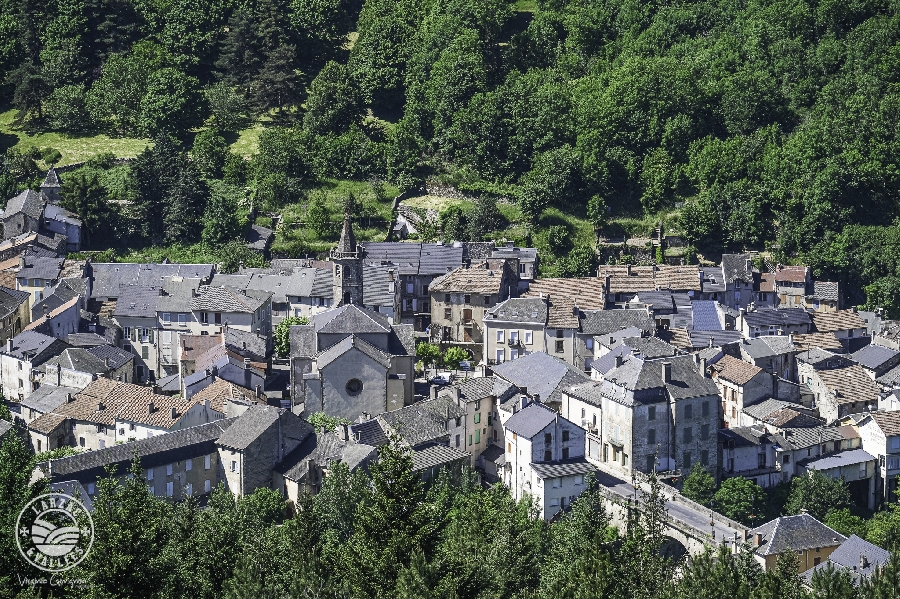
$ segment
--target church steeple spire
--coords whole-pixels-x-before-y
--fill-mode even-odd
[[[356,257],[357,251],[357,246],[352,227],[352,216],[349,211],[345,208],[342,232],[337,246],[332,253],[333,257],[340,258],[347,258]]]

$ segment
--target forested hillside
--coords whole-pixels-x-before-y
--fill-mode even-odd
[[[650,2],[635,0],[541,0],[519,6],[506,0],[264,0],[249,2],[223,0],[0,0],[0,68],[22,126],[84,134],[84,130],[154,138],[166,132],[189,144],[199,127],[217,131],[232,141],[239,130],[260,122],[297,150],[281,173],[245,171],[250,188],[286,189],[276,202],[291,203],[324,178],[355,179],[384,178],[405,189],[433,180],[478,194],[504,196],[518,200],[524,223],[541,224],[540,216],[549,206],[584,216],[590,211],[600,226],[606,218],[671,212],[680,216],[675,227],[702,251],[771,247],[781,260],[802,259],[812,264],[820,276],[839,278],[849,292],[869,285],[870,301],[900,306],[899,256],[893,222],[900,214],[897,119],[900,112],[900,4],[895,0],[783,0]],[[6,191],[17,176],[9,158]]]

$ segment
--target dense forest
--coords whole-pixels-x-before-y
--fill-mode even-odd
[[[854,587],[848,573],[827,569],[813,577],[811,593],[803,588],[791,553],[779,561],[778,568],[764,573],[746,546],[734,555],[722,547],[686,561],[663,558],[665,505],[655,480],[644,498],[647,510],[622,530],[610,526],[603,499],[593,482],[558,522],[545,523],[528,502],[515,502],[502,484],[485,489],[470,471],[452,478],[445,473],[426,486],[413,471],[409,452],[396,444],[380,449],[380,459],[365,473],[337,465],[329,472],[318,495],[303,497],[295,509],[287,509],[279,493],[263,488],[239,500],[223,488],[214,490],[202,508],[195,497],[175,504],[153,496],[136,461],[129,477],[100,479],[93,501],[94,542],[84,561],[63,576],[75,586],[51,588],[53,597],[239,599],[282,598],[321,599],[722,599],[890,599],[900,587],[900,554],[862,586]],[[0,596],[26,598],[48,597],[48,587],[22,585],[18,577],[41,578],[18,556],[13,535],[18,511],[43,488],[28,483],[36,458],[16,434],[7,434],[0,446]],[[892,542],[900,532],[900,512],[881,522],[881,534]]]
[[[172,134],[189,154],[195,139],[227,140],[250,123],[265,123],[258,165],[239,165],[222,142],[216,167],[201,175],[232,178],[275,206],[296,202],[322,178],[387,180],[406,190],[429,180],[475,194],[515,199],[525,222],[540,229],[547,208],[588,217],[601,229],[613,217],[668,214],[667,223],[705,255],[744,248],[770,249],[778,260],[809,262],[818,276],[840,280],[850,300],[878,304],[900,312],[900,237],[893,222],[900,216],[900,134],[900,4],[895,0],[709,0],[658,2],[631,0],[541,0],[516,4],[507,0],[172,0],[0,0],[0,71],[22,126],[83,134],[84,130],[151,137]],[[5,190],[25,184],[19,158],[6,156]],[[210,191],[202,187],[196,201],[204,202]]]

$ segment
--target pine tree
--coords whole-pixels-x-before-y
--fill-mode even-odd
[[[148,148],[141,152],[132,164],[130,170],[131,185],[135,192],[135,197],[130,207],[132,221],[137,224],[136,236],[152,243],[161,243],[164,236],[164,200],[177,179],[184,162],[183,157],[176,143],[168,135],[162,135],[156,138],[153,148]]]
[[[275,108],[282,115],[286,107],[298,106],[305,101],[305,85],[297,71],[295,65],[297,61],[297,47],[286,44],[278,46],[266,55],[266,59],[257,75],[254,87],[253,102],[259,112],[266,112]]]
[[[765,572],[760,578],[758,586],[754,589],[751,595],[751,599],[806,599],[808,595],[802,585],[798,572],[796,555],[791,552],[785,552],[778,556],[775,569]]]
[[[166,243],[189,243],[199,239],[201,232],[201,219],[204,214],[208,189],[193,164],[184,160],[180,166],[177,177],[164,198],[164,212],[163,221],[165,229],[164,238]]]
[[[78,215],[82,222],[82,245],[86,248],[91,247],[95,238],[104,231],[109,232],[111,212],[106,191],[100,182],[97,173],[92,171],[74,173],[66,179],[62,189],[61,205],[66,209]]]

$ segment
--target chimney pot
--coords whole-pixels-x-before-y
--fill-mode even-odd
[[[170,408],[170,416],[173,420],[174,419],[177,417],[177,411],[175,407],[174,406]]]
[[[149,403],[148,401],[148,414],[152,414],[155,410],[154,402],[150,401]]]
[[[670,362],[662,362],[662,378],[664,383],[671,383],[671,366],[672,366]]]
[[[705,377],[707,376],[707,359],[705,358],[700,358],[699,364],[699,368],[702,376]]]
[[[248,358],[244,358],[244,368],[246,369],[250,369],[251,360]]]
[[[255,388],[256,396],[257,400],[262,398],[262,394],[261,385],[256,385]]]
[[[343,424],[342,425],[342,437],[344,441],[349,441],[349,425],[345,423]]]
[[[73,401],[73,397],[71,393],[67,393],[66,396],[66,402],[69,403]]]
[[[98,412],[103,410],[104,408],[104,406],[102,402],[98,402],[97,405],[97,410]]]
[[[14,343],[12,338],[8,338],[6,346],[7,353],[12,353],[14,345],[12,344]]]
[[[754,538],[754,544],[757,548],[758,547],[762,544],[762,540],[763,536],[762,533],[755,533]]]

